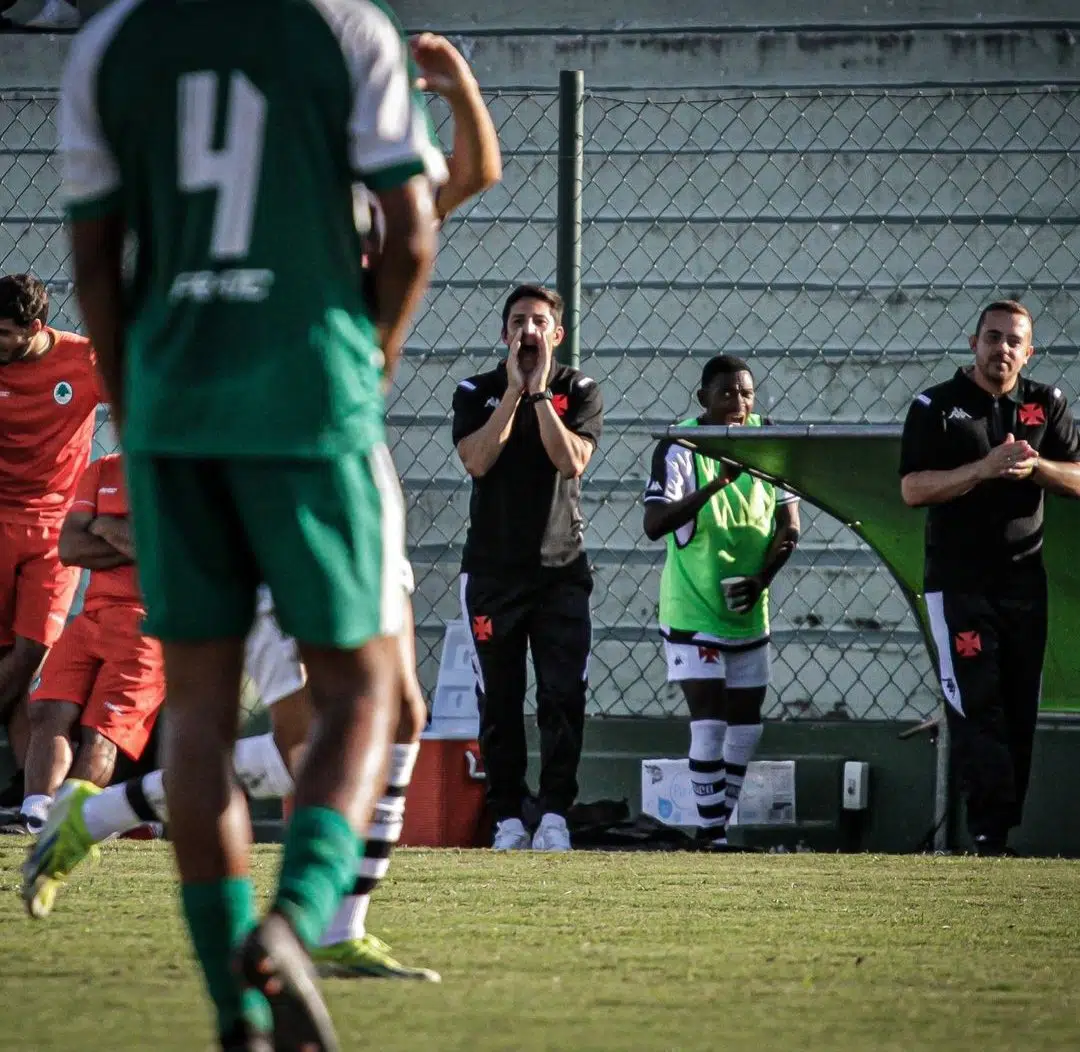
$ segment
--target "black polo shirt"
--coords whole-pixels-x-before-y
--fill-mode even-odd
[[[563,479],[548,456],[541,439],[535,405],[521,401],[517,407],[509,439],[495,463],[483,477],[472,480],[469,526],[462,558],[463,573],[491,574],[571,565],[583,555],[584,520],[580,508],[580,479]],[[548,385],[553,395],[553,407],[567,429],[597,444],[601,435],[603,408],[599,385],[576,369],[554,364]],[[453,445],[485,425],[509,385],[504,361],[495,369],[459,382],[453,398]]]
[[[1022,377],[1010,393],[996,398],[984,391],[961,368],[952,379],[918,394],[908,411],[902,439],[900,476],[922,470],[951,470],[980,459],[1009,434],[1026,441],[1048,461],[1080,462],[1080,435],[1060,389]],[[1044,490],[1032,481],[997,479],[981,482],[960,498],[927,507],[925,591],[961,590],[985,593],[1023,587],[1030,574],[1041,574]]]

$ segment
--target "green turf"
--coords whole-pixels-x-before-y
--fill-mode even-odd
[[[442,970],[443,986],[372,981],[325,984],[346,1048],[386,1052],[536,1052],[540,1050],[892,1050],[1077,1049],[1080,1041],[1080,865],[1071,862],[875,856],[716,856],[636,853],[496,856],[485,852],[401,851],[371,912],[372,929],[392,942],[402,959]],[[79,872],[46,923],[27,919],[15,894],[21,844],[0,844],[0,969],[6,1019],[0,1030],[0,1049],[190,1052],[210,1047],[209,1019],[179,919],[167,845],[127,843],[106,847],[102,864]],[[276,870],[276,850],[262,847],[256,855],[256,875],[265,893]]]

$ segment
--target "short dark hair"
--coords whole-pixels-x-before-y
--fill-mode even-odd
[[[508,296],[502,312],[502,332],[506,332],[511,309],[516,302],[526,298],[539,300],[547,304],[550,308],[556,325],[561,325],[565,301],[557,291],[539,284],[523,284],[516,287]]]
[[[45,285],[31,274],[14,274],[0,277],[0,319],[11,321],[21,327],[29,327],[35,318],[45,324],[48,316],[49,297]]]
[[[976,339],[980,335],[985,319],[990,312],[1003,312],[1026,317],[1032,329],[1034,328],[1034,319],[1029,309],[1018,301],[1009,299],[994,301],[983,309],[977,323],[975,333]]]
[[[721,354],[710,359],[703,368],[701,378],[701,388],[706,390],[717,377],[734,375],[740,372],[752,373],[746,361],[733,355]]]

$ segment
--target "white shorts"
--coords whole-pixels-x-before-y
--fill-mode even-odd
[[[307,675],[295,640],[283,632],[274,616],[273,601],[269,589],[264,585],[257,590],[255,619],[245,643],[244,666],[245,674],[251,679],[261,707],[268,707],[301,689],[307,683]]]
[[[295,640],[283,632],[274,615],[273,599],[268,586],[262,585],[257,589],[255,618],[245,643],[244,669],[258,695],[260,707],[266,708],[300,690],[307,683],[307,675]],[[402,583],[407,595],[411,595],[416,588],[411,564],[405,559],[402,569]]]
[[[674,642],[664,637],[668,682],[692,680],[724,680],[729,688],[758,688],[768,686],[771,678],[770,644],[765,640],[758,645],[746,650],[747,640],[725,641],[702,635],[692,642]]]

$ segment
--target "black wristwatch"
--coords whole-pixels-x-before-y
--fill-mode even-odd
[[[552,401],[553,395],[550,390],[546,389],[542,391],[525,395],[523,401],[527,403],[535,404],[541,401]]]

